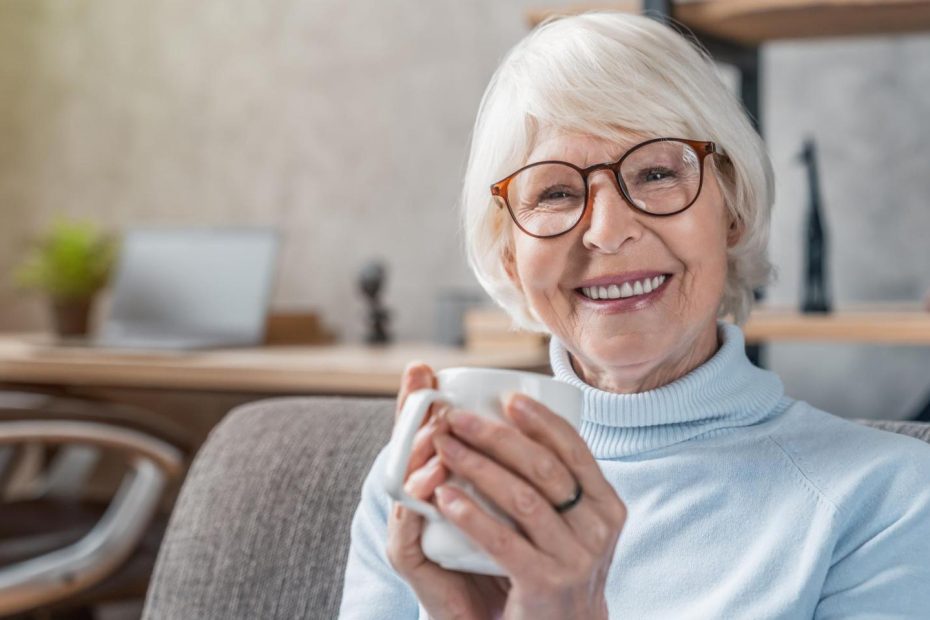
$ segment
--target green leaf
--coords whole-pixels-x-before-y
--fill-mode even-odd
[[[20,287],[42,291],[57,299],[84,299],[92,296],[107,284],[118,252],[118,241],[113,237],[101,232],[90,222],[57,217],[52,224],[48,233],[40,238],[23,261],[14,271],[13,278]]]

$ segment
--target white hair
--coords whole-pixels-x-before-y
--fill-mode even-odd
[[[526,164],[539,130],[550,128],[615,140],[633,132],[660,137],[677,137],[714,141],[727,157],[710,159],[730,215],[743,229],[739,242],[727,250],[727,275],[718,317],[733,316],[737,324],[743,324],[751,309],[754,289],[770,283],[775,273],[767,255],[771,208],[774,200],[774,178],[771,163],[759,134],[754,130],[742,105],[720,80],[709,54],[666,25],[645,16],[615,12],[594,12],[543,22],[512,49],[495,72],[482,99],[475,124],[462,195],[466,249],[469,262],[482,287],[510,315],[516,326],[535,331],[548,331],[507,274],[505,263],[513,259],[509,214],[491,199],[490,185]]]

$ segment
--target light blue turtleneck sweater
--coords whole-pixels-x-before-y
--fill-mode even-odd
[[[555,376],[584,390],[584,410],[580,433],[628,509],[628,518],[620,537],[606,588],[611,619],[869,619],[930,618],[930,447],[920,441],[851,423],[784,395],[782,382],[774,373],[757,368],[746,358],[742,330],[731,323],[718,323],[722,346],[711,359],[679,380],[640,394],[612,394],[584,384],[573,371],[566,348],[553,338],[549,353]],[[381,450],[363,486],[361,501],[354,518],[340,619],[426,619],[411,588],[393,571],[385,555],[387,517],[391,503],[381,486],[386,452]]]

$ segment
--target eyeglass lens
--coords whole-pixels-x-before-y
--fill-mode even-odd
[[[675,141],[661,141],[645,144],[630,151],[623,161],[618,172],[620,180],[635,208],[647,213],[659,215],[672,214],[685,208],[695,199],[701,183],[700,159],[692,147],[684,143]],[[507,200],[514,217],[524,230],[538,236],[556,235],[571,229],[583,215],[587,194],[586,182],[579,171],[572,167],[561,163],[545,163],[526,168],[514,177],[508,187]]]

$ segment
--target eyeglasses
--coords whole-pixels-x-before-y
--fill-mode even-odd
[[[603,169],[612,171],[625,201],[635,210],[657,217],[671,216],[686,210],[696,201],[703,183],[704,158],[709,154],[720,154],[714,142],[671,138],[655,138],[631,147],[617,162],[596,164],[583,169],[564,161],[542,161],[527,165],[491,186],[491,193],[501,207],[506,206],[517,227],[526,234],[539,238],[551,238],[567,233],[581,221],[588,204],[588,178],[593,172]]]

